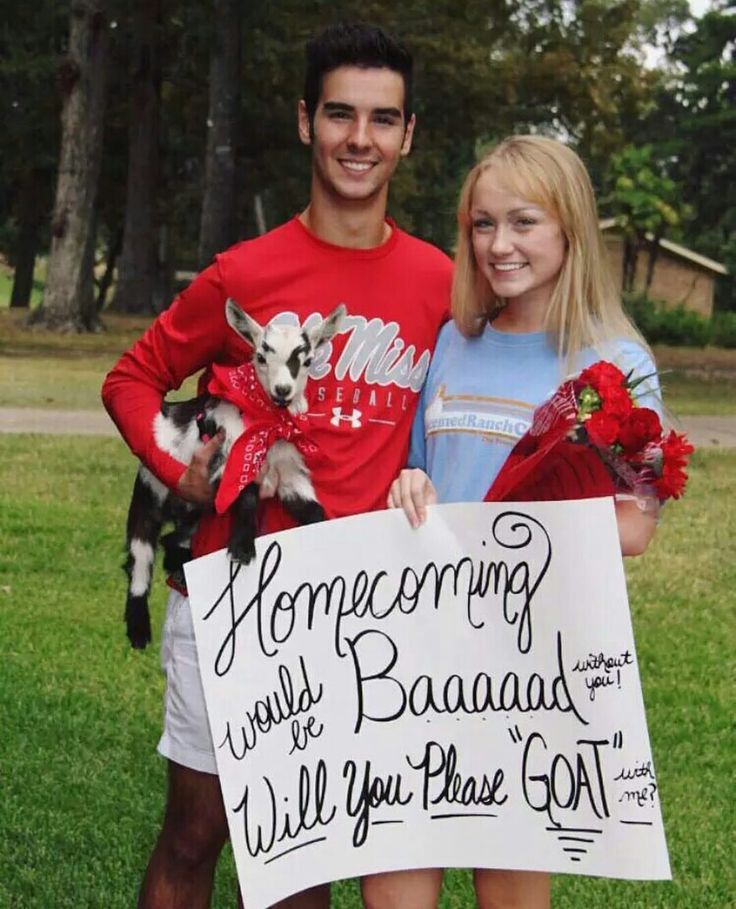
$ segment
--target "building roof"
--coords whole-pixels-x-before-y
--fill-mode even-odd
[[[659,242],[661,248],[676,256],[684,259],[707,270],[719,275],[725,275],[729,274],[728,270],[725,265],[693,251],[681,245],[669,240],[662,238]],[[617,227],[615,218],[607,218],[599,220],[599,226],[602,232]],[[651,233],[646,233],[647,240],[652,241],[654,238]]]

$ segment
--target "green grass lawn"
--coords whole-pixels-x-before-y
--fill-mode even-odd
[[[0,714],[2,729],[0,736],[0,906],[21,909],[130,909],[157,829],[164,798],[165,764],[153,752],[159,733],[162,686],[155,647],[143,653],[130,650],[123,634],[124,577],[120,569],[125,510],[135,466],[121,443],[112,439],[0,435]],[[682,502],[668,505],[656,541],[645,557],[629,564],[630,592],[650,729],[674,876],[673,883],[632,883],[560,876],[554,882],[555,909],[657,909],[722,909],[733,904],[736,876],[732,846],[734,816],[732,784],[734,654],[736,649],[732,591],[736,585],[736,510],[732,509],[736,453],[720,452],[695,455],[690,490]],[[467,872],[450,873],[441,905],[446,908],[472,906]],[[217,909],[233,906],[234,874],[230,858],[221,863],[214,904]],[[350,882],[336,886],[334,904],[339,909],[359,909],[356,884]],[[157,640],[165,595],[159,572],[153,600]]]
[[[9,306],[13,286],[14,274],[13,270],[5,265],[0,265],[0,310]],[[43,295],[44,283],[42,273],[45,269],[45,262],[42,267],[37,264],[36,272],[34,278],[32,286],[30,303],[32,308],[40,304]]]
[[[95,410],[101,407],[99,393],[104,377],[123,351],[139,337],[150,322],[150,317],[104,314],[104,332],[91,335],[61,335],[36,329],[29,330],[23,326],[23,314],[0,308],[0,406],[59,409]],[[673,348],[662,347],[655,350],[668,408],[676,418],[696,414],[736,416],[736,350]],[[195,394],[196,383],[189,379],[175,397],[184,398]]]
[[[38,329],[29,329],[24,326],[23,313],[0,309],[0,407],[20,407],[68,410],[101,410],[100,390],[104,377],[121,355],[144,331],[152,319],[147,317],[106,314],[104,318],[105,330],[95,334],[81,335],[59,334]],[[196,394],[196,379],[188,379],[174,397],[186,398]]]

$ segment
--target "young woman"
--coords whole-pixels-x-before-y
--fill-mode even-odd
[[[623,313],[615,282],[609,274],[590,178],[577,155],[556,140],[532,136],[512,136],[490,151],[467,175],[458,206],[459,231],[452,298],[453,321],[442,330],[419,405],[413,429],[409,466],[393,483],[387,504],[404,509],[415,527],[425,519],[428,503],[482,500],[516,442],[529,428],[534,408],[551,396],[563,379],[600,359],[612,360],[626,372],[649,378],[640,385],[641,403],[661,411],[654,365],[647,345]],[[424,869],[370,876],[362,884],[367,909],[434,909],[442,882],[442,869]],[[549,875],[543,872],[475,870],[476,896],[480,909],[542,909],[549,906]],[[623,554],[642,553],[656,530],[657,500],[623,495],[615,501]]]

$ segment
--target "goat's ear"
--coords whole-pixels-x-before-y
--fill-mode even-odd
[[[318,347],[328,341],[338,332],[347,313],[345,304],[341,304],[327,316],[314,328],[309,331],[310,339],[314,348]]]
[[[226,318],[227,322],[238,335],[249,343],[255,348],[259,345],[263,335],[263,329],[258,323],[238,306],[233,299],[229,298],[226,302],[225,308]]]

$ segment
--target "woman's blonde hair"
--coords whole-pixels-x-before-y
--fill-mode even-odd
[[[504,302],[494,295],[488,282],[477,267],[473,251],[471,210],[475,186],[482,174],[491,169],[500,187],[543,208],[558,221],[566,241],[566,255],[546,313],[546,325],[567,365],[572,366],[576,355],[583,347],[592,346],[602,354],[607,342],[624,337],[635,339],[647,349],[646,343],[624,313],[599,227],[596,203],[589,175],[578,155],[558,141],[539,136],[519,135],[507,138],[488,152],[470,171],[461,190],[457,213],[458,233],[452,294],[452,314],[459,329],[466,336],[478,335]]]

